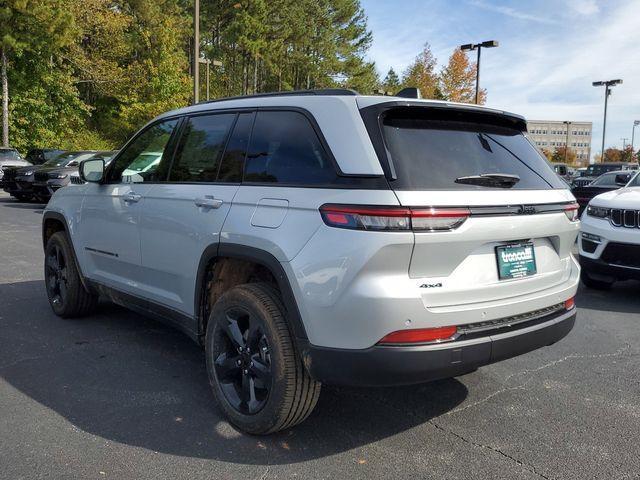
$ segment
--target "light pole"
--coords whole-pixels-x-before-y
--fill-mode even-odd
[[[563,121],[563,125],[564,123],[566,127],[566,135],[565,152],[564,159],[566,165],[568,158],[569,138],[569,129],[572,122],[568,121]]]
[[[621,138],[621,139],[623,143],[623,151],[626,147],[627,145],[626,141],[627,143],[628,138],[624,137],[625,138]]]
[[[211,65],[215,66],[220,67],[222,66],[222,62],[218,60],[203,59],[199,59],[199,63],[206,64],[206,100],[209,101],[210,99],[210,67]]]
[[[498,41],[493,40],[475,44],[466,44],[459,47],[463,51],[470,51],[477,50],[476,78],[475,95],[475,103],[478,104],[479,102],[479,95],[480,73],[480,69],[481,51],[482,47],[491,48],[498,47],[499,45]]]
[[[634,147],[634,141],[635,127],[639,125],[640,125],[640,120],[636,120],[633,122],[632,133],[631,141],[632,151]]]
[[[604,112],[603,131],[602,144],[601,157],[601,161],[605,161],[604,154],[605,139],[606,129],[607,107],[608,101],[608,97],[611,93],[611,87],[624,83],[621,79],[615,79],[613,80],[592,82],[592,86],[605,86],[605,97]]]
[[[194,80],[193,89],[193,95],[194,99],[192,103],[197,104],[199,101],[199,68],[200,58],[199,46],[200,40],[199,25],[200,7],[199,0],[194,0],[194,46],[193,69]]]

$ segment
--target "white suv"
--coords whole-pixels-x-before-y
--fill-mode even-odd
[[[624,188],[598,195],[592,199],[582,216],[581,237],[579,249],[583,283],[588,287],[607,290],[617,280],[640,279],[640,172],[636,174]]]
[[[215,397],[231,422],[250,433],[269,433],[295,425],[309,415],[317,401],[321,383],[371,386],[411,384],[464,374],[481,366],[557,342],[574,327],[574,301],[580,270],[570,251],[578,233],[577,204],[569,191],[523,134],[526,124],[523,117],[482,107],[397,97],[361,96],[347,89],[259,95],[204,103],[160,115],[129,141],[106,169],[100,160],[83,162],[80,171],[86,184],[58,191],[47,206],[43,221],[46,285],[52,309],[63,318],[85,314],[93,309],[99,296],[174,324],[205,346],[208,372]],[[162,155],[155,167],[126,176],[126,172],[151,153]]]

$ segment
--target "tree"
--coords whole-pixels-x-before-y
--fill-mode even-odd
[[[634,161],[634,153],[633,148],[631,145],[627,145],[624,149],[620,151],[621,153],[621,161],[624,162],[630,162]]]
[[[542,148],[541,151],[548,161],[552,161],[554,153],[548,149],[544,148]]]
[[[559,146],[561,147],[556,147],[552,155],[551,160],[553,162],[561,163],[574,164],[576,160],[576,154],[574,151],[563,146]]]
[[[616,148],[608,148],[604,151],[603,160],[605,162],[621,162],[622,160],[622,151]]]
[[[445,99],[456,102],[471,103],[475,103],[475,94],[476,68],[475,63],[470,63],[465,52],[457,48],[450,57],[447,65],[442,71],[439,76],[442,93]],[[486,89],[481,89],[479,93],[479,104],[484,104],[486,100]]]
[[[390,68],[387,74],[382,83],[382,86],[385,92],[392,92],[392,95],[396,93],[400,90],[401,84],[400,79],[396,73],[393,68]]]
[[[435,70],[437,62],[431,51],[428,43],[425,43],[423,51],[419,54],[411,65],[404,71],[402,82],[402,87],[415,87],[419,88],[423,97],[433,99],[442,99],[443,97],[439,84],[439,79]]]

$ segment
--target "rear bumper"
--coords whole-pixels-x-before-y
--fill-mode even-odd
[[[389,346],[376,346],[362,350],[334,349],[307,344],[303,348],[303,360],[312,377],[324,383],[338,385],[363,386],[389,386],[422,383],[462,375],[482,366],[523,354],[554,343],[566,336],[573,328],[577,312],[574,308],[546,322],[522,329],[470,340],[420,346],[393,347]]]
[[[579,259],[581,267],[590,274],[602,277],[606,280],[640,280],[640,268],[629,267],[618,265],[611,265],[600,259],[595,259],[580,255]]]

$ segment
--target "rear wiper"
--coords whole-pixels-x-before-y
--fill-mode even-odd
[[[511,188],[520,181],[520,177],[518,175],[497,173],[486,173],[488,174],[473,175],[460,177],[455,180],[455,183],[465,184],[497,188]]]

